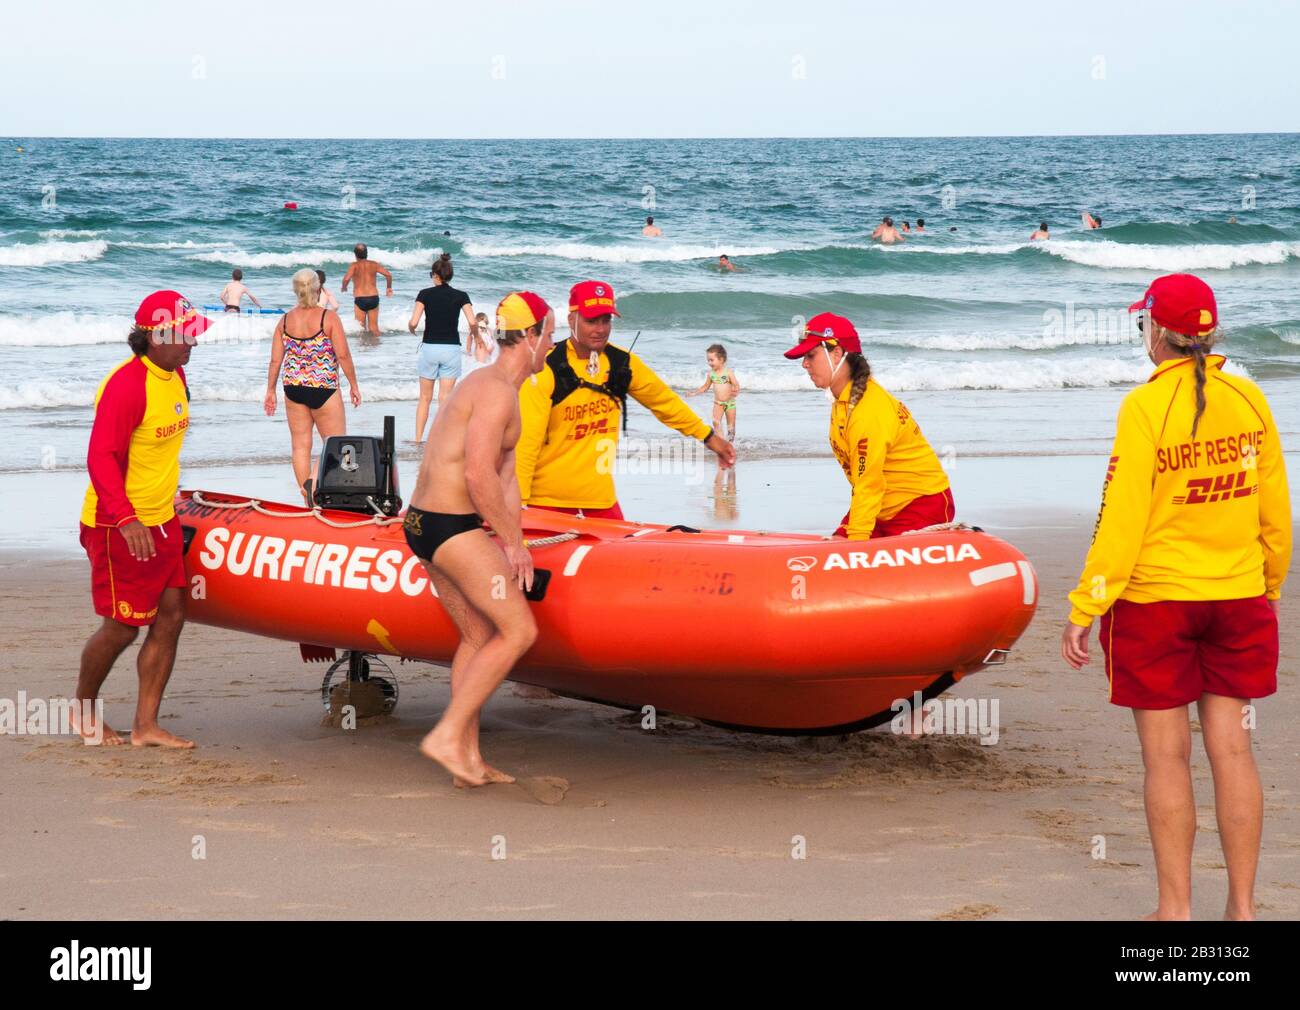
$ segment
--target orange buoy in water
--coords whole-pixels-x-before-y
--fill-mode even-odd
[[[1034,614],[1039,589],[1033,567],[1013,545],[974,529],[945,529],[860,542],[789,533],[710,531],[573,516],[526,508],[521,517],[537,571],[548,573],[531,605],[539,630],[538,640],[508,676],[570,696],[638,709],[647,705],[735,728],[781,733],[849,732],[891,720],[896,700],[935,695],[985,665],[1001,663]],[[420,563],[408,550],[399,518],[370,520],[355,513],[259,502],[235,494],[181,491],[175,504],[185,535],[190,620],[302,644],[304,658],[331,658],[335,649],[448,663],[461,640]]]

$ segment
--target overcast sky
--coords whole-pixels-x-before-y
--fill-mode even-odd
[[[1093,0],[1089,3],[908,0],[857,3],[816,0],[621,3],[616,0],[467,0],[459,4],[421,0],[258,2],[45,0],[6,6],[6,53],[0,65],[0,134],[8,136],[381,137],[613,137],[894,136],[1297,131],[1300,127],[1300,5],[1290,0]]]

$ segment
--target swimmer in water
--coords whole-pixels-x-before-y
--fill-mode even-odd
[[[1047,222],[1041,222],[1038,228],[1030,237],[1030,241],[1048,240],[1050,236]]]
[[[879,241],[883,244],[892,244],[905,241],[905,237],[895,226],[891,216],[885,216],[873,232],[871,238]]]
[[[661,229],[655,225],[653,216],[647,216],[645,225],[642,230],[642,235],[646,237],[660,237],[662,233]]]
[[[221,291],[219,298],[223,305],[225,312],[239,313],[241,309],[241,300],[246,294],[255,307],[261,309],[261,304],[252,293],[242,282],[243,275],[241,269],[235,268],[232,272],[232,279]]]
[[[722,254],[719,259],[718,264],[719,269],[726,272],[735,272],[737,268],[730,260],[726,254]]]
[[[1102,219],[1100,215],[1094,217],[1093,215],[1086,211],[1081,214],[1082,225],[1088,230],[1099,229],[1102,227]]]

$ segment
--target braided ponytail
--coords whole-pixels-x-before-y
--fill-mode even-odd
[[[1206,359],[1208,352],[1218,341],[1218,329],[1199,336],[1189,336],[1161,327],[1162,336],[1168,345],[1185,356],[1190,355],[1194,360],[1196,410],[1190,437],[1195,438],[1200,420],[1206,407],[1205,387],[1207,379],[1206,374]]]
[[[845,357],[848,365],[852,384],[848,404],[848,408],[850,412],[854,409],[864,393],[868,382],[871,376],[871,368],[866,358],[861,353],[847,353]]]

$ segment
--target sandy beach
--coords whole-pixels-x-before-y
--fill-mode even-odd
[[[1091,500],[1084,510],[1037,509],[987,529],[1015,542],[1036,564],[1042,591],[1039,613],[1007,663],[960,682],[953,694],[999,701],[1000,737],[991,747],[970,736],[900,737],[884,728],[844,738],[775,738],[731,733],[681,718],[664,718],[648,733],[634,714],[504,686],[484,712],[484,753],[521,778],[517,785],[460,792],[415,747],[448,700],[446,669],[421,663],[398,666],[402,699],[396,711],[347,731],[328,725],[318,696],[322,665],[304,666],[293,645],[190,624],[163,708],[164,725],[200,741],[193,753],[86,747],[68,737],[0,737],[0,785],[7,828],[0,836],[0,915],[15,918],[601,918],[1130,919],[1155,907],[1154,875],[1141,798],[1141,763],[1129,712],[1108,705],[1099,648],[1092,667],[1078,674],[1063,666],[1058,649],[1063,595],[1075,580],[1091,526]],[[86,562],[39,552],[12,552],[0,570],[7,645],[0,696],[56,697],[71,692],[80,644],[93,626]],[[1284,621],[1279,694],[1260,703],[1256,748],[1265,788],[1266,818],[1258,892],[1260,917],[1286,920],[1300,915],[1300,815],[1294,771],[1300,736],[1296,697],[1297,626]],[[1194,763],[1199,809],[1194,914],[1217,918],[1226,892],[1205,756],[1197,736]],[[134,698],[133,646],[105,685],[108,721],[126,727]],[[1102,835],[1106,858],[1093,858]]]

